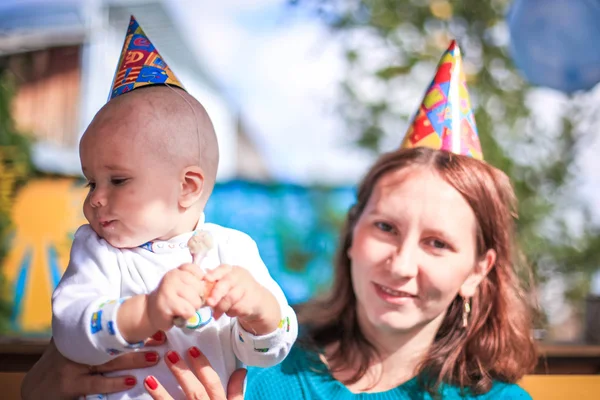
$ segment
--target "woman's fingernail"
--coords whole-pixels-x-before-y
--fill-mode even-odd
[[[189,354],[194,358],[198,358],[200,356],[200,352],[198,348],[194,346],[189,349]]]
[[[147,362],[156,362],[158,359],[158,354],[154,352],[149,352],[145,354],[145,358]]]
[[[125,382],[126,386],[134,386],[136,383],[136,379],[133,377],[127,377],[126,379],[125,377]]]
[[[158,341],[162,341],[163,339],[163,333],[162,331],[158,331],[151,337],[155,340]]]
[[[158,383],[154,377],[153,376],[149,376],[145,378],[145,382],[148,387],[152,390],[153,390],[157,389],[158,385]]]
[[[179,357],[177,353],[173,351],[171,351],[167,353],[167,357],[172,364],[176,364],[179,360]]]

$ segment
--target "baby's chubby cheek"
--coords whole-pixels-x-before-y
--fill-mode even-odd
[[[91,205],[90,207],[86,200],[86,204],[84,204],[83,211],[84,216],[87,221],[92,225],[94,225],[94,214],[91,209]]]

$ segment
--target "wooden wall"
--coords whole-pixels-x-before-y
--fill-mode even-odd
[[[81,70],[81,46],[70,46],[66,47],[58,47],[8,56],[8,68],[16,78],[17,90],[13,105],[13,116],[19,129],[24,132],[28,132],[37,138],[48,141],[67,147],[75,146],[78,142]]]

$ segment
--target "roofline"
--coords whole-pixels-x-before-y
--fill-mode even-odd
[[[0,56],[29,52],[47,48],[74,45],[80,45],[84,43],[86,39],[86,33],[84,28],[78,27],[64,28],[59,30],[55,29],[50,29],[41,31],[17,33],[5,36],[0,36]]]

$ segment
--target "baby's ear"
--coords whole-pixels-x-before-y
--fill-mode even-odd
[[[181,193],[179,199],[179,206],[187,209],[196,203],[201,198],[204,187],[204,173],[200,167],[196,166],[190,166],[183,169],[181,184]]]

